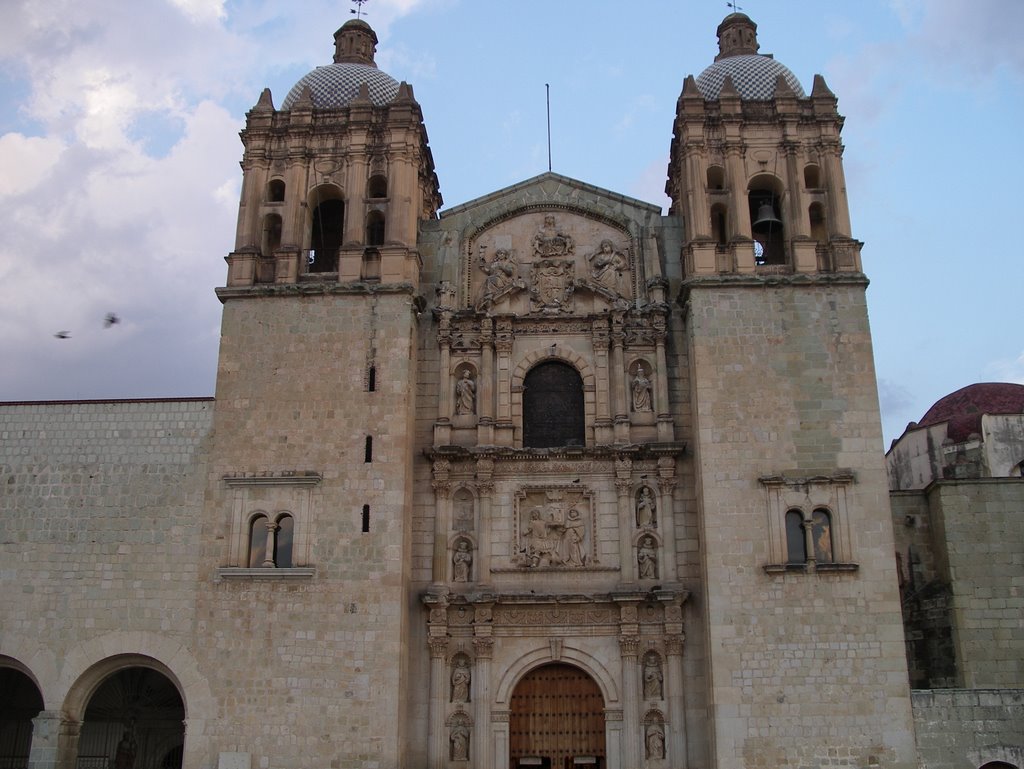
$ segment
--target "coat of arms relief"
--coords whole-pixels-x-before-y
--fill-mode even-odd
[[[593,307],[580,307],[578,300],[581,289],[602,307],[613,306],[624,310],[632,294],[633,267],[630,257],[629,235],[584,218],[545,213],[539,226],[530,234],[529,223],[538,217],[527,215],[502,223],[477,241],[470,292],[477,311],[485,311],[503,304],[519,306],[523,312],[545,315],[562,315],[597,310]]]

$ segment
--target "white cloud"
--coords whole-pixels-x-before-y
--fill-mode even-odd
[[[226,14],[224,6],[224,0],[169,0],[172,4],[185,14],[191,20],[198,23],[206,23],[215,22],[225,18]]]
[[[57,138],[27,137],[19,133],[8,133],[0,137],[0,197],[24,194],[48,178],[66,146]]]

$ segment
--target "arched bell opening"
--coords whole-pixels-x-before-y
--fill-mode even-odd
[[[0,767],[27,767],[32,743],[33,721],[44,708],[43,697],[38,687],[29,675],[14,667],[5,666],[0,662],[0,713]]]
[[[283,202],[285,199],[286,184],[282,179],[273,179],[268,182],[266,196],[267,202]]]
[[[150,667],[132,666],[120,669],[104,679],[90,696],[86,705],[78,745],[77,769],[180,769],[183,752],[185,708],[182,697],[176,685],[160,671]]]
[[[598,683],[582,669],[565,663],[551,663],[535,668],[524,675],[516,685],[510,699],[510,721],[509,725],[510,767],[546,767],[552,769],[581,764],[598,768],[606,766],[604,699]]]
[[[751,236],[755,243],[755,261],[757,265],[782,265],[788,262],[785,249],[785,229],[781,214],[781,186],[775,177],[764,175],[751,180],[748,192],[748,200],[751,228]]]
[[[344,234],[345,205],[341,190],[333,185],[323,185],[312,190],[309,196],[308,207],[310,211],[308,249],[306,253],[306,271],[310,273],[326,273],[337,272],[338,268],[339,250],[343,244]]]

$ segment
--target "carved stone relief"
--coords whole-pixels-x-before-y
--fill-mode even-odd
[[[510,303],[504,311],[563,316],[570,313],[599,311],[610,306],[626,310],[634,293],[635,268],[631,236],[617,223],[585,212],[555,212],[528,210],[513,212],[472,235],[466,244],[465,289],[478,311],[485,311],[501,303]],[[586,289],[586,299],[580,304],[580,289]]]
[[[464,539],[459,539],[456,544],[452,557],[452,576],[453,582],[462,583],[470,582],[471,578],[473,559],[473,553],[469,542]]]
[[[640,579],[658,579],[658,554],[656,542],[652,536],[645,536],[639,542],[637,549],[637,553],[638,575]]]
[[[463,370],[461,378],[458,379],[455,386],[456,399],[455,410],[456,415],[472,415],[476,413],[476,382],[472,379],[470,370]]]
[[[642,676],[643,682],[643,698],[646,700],[661,700],[663,696],[663,676],[660,658],[656,652],[651,651],[644,655]]]
[[[631,387],[632,399],[633,412],[650,412],[653,410],[652,399],[652,383],[648,376],[643,364],[637,364]]]
[[[455,703],[468,703],[470,699],[471,683],[472,675],[468,656],[460,654],[453,659],[453,667],[450,678],[450,702]]]
[[[528,487],[517,492],[516,497],[513,554],[513,563],[526,568],[550,567],[572,569],[580,569],[597,564],[596,529],[592,493],[577,487],[553,487]]]
[[[650,488],[645,485],[638,490],[636,498],[636,524],[638,528],[657,528],[657,519],[656,500]]]

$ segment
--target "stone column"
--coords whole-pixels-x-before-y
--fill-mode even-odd
[[[627,404],[627,391],[628,385],[624,359],[624,350],[625,334],[623,328],[623,316],[619,313],[612,317],[611,346],[612,352],[609,379],[612,396],[612,401],[614,424],[614,434],[616,442],[629,443],[629,408]]]
[[[660,315],[653,318],[655,334],[656,364],[659,370],[655,378],[655,390],[658,440],[662,442],[670,442],[674,440],[674,426],[669,405],[668,386],[668,367],[665,343],[667,333],[665,317]]]
[[[432,484],[435,494],[435,526],[434,545],[432,563],[432,579],[435,584],[444,584],[448,582],[448,533],[451,523],[451,504],[450,461],[443,459],[434,460],[432,472],[433,476]]]
[[[494,443],[494,343],[490,319],[486,318],[482,324],[480,329],[481,359],[481,369],[478,378],[477,403],[478,425],[478,443],[482,445],[489,445]]]
[[[783,140],[780,150],[785,153],[787,183],[786,188],[788,192],[789,200],[788,213],[789,221],[785,223],[784,231],[789,239],[810,236],[809,221],[807,211],[806,198],[804,192],[803,175],[797,164],[798,144],[791,140]]]
[[[475,581],[480,585],[488,585],[490,581],[490,563],[491,541],[490,529],[492,500],[494,491],[493,472],[493,459],[484,457],[477,460],[476,467],[476,475],[479,498],[478,530],[475,577]]]
[[[619,526],[620,568],[621,581],[626,584],[633,583],[635,579],[635,555],[632,545],[632,536],[634,528],[635,516],[633,501],[631,497],[632,481],[632,460],[627,457],[616,458],[616,473],[615,484],[618,496]]]
[[[675,520],[674,509],[674,492],[677,482],[675,475],[675,459],[670,457],[663,457],[658,459],[658,473],[659,504],[658,523],[662,539],[662,555],[659,572],[659,576],[663,581],[671,582],[675,581],[677,574],[677,564],[676,539],[674,529]]]
[[[58,762],[59,739],[61,732],[61,711],[52,711],[42,710],[32,721],[32,737],[30,751],[27,765],[28,769],[56,769]]]
[[[276,565],[274,559],[276,531],[280,528],[278,524],[268,518],[265,525],[267,529],[267,535],[265,549],[265,558],[261,565],[265,568],[272,568]]]
[[[625,733],[621,742],[622,766],[627,769],[641,766],[641,742],[638,685],[638,661],[639,635],[623,635],[619,637],[622,672],[623,729]],[[624,615],[630,608],[635,616],[636,606],[621,607]]]
[[[493,652],[493,638],[489,637],[492,629],[490,621],[492,604],[488,604],[475,606],[475,632],[479,634],[473,639],[476,661],[472,682],[472,699],[474,725],[471,757],[474,769],[493,769],[494,765],[492,753],[490,747],[493,742],[491,731],[491,695],[490,691],[491,675],[491,663]]]
[[[706,174],[701,153],[703,142],[690,140],[686,144],[686,156],[687,196],[691,215],[687,222],[693,231],[687,234],[690,239],[710,239],[710,209],[708,203],[708,196],[705,191],[707,185]]]
[[[609,333],[607,319],[602,317],[594,320],[592,327],[592,342],[594,351],[596,376],[595,441],[598,445],[603,445],[613,442],[613,414],[610,388],[611,382],[609,358]]]
[[[823,142],[826,176],[825,181],[828,197],[830,218],[829,223],[830,236],[835,235],[849,238],[851,229],[844,170],[841,158],[842,152],[842,147],[838,139],[830,139]]]
[[[622,740],[623,714],[621,710],[605,710],[606,748],[606,769],[622,769],[627,765],[622,762]]]
[[[493,711],[491,717],[491,731],[493,743],[493,769],[509,769],[510,711]]]
[[[670,634],[666,637],[666,682],[668,732],[667,757],[671,766],[683,767],[688,765],[686,750],[687,749],[683,667],[682,658],[684,637],[682,633]]]
[[[63,719],[60,722],[60,730],[58,736],[57,769],[76,769],[81,728],[81,722]]]
[[[430,654],[430,668],[428,722],[428,765],[430,769],[445,769],[448,762],[448,739],[445,718],[449,681],[446,668],[446,660],[448,647],[447,628],[447,609],[448,599],[446,595],[427,594],[423,599],[430,611],[430,618],[428,624],[428,643]]]
[[[506,318],[496,320],[494,344],[497,361],[497,371],[494,379],[497,385],[496,392],[496,407],[495,444],[505,446],[512,446],[514,442],[515,426],[515,418],[519,417],[521,425],[522,413],[514,414],[512,407],[511,374],[511,356],[514,340],[512,321]]]

